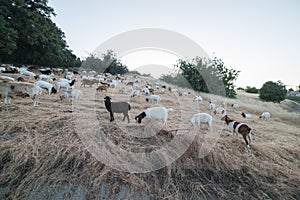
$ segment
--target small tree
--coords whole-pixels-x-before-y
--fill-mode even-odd
[[[259,94],[259,98],[264,101],[279,102],[285,99],[287,92],[286,88],[285,87],[281,81],[275,82],[269,81],[265,83],[264,84],[260,90]]]
[[[258,94],[259,93],[259,89],[258,89],[255,87],[253,87],[247,86],[245,90],[245,92],[249,93]]]

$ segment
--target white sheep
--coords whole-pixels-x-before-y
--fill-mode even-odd
[[[212,118],[213,120],[212,116],[206,113],[199,113],[195,114],[191,120],[191,124],[194,126],[199,126],[200,128],[201,123],[206,123],[208,126],[208,130],[212,131]]]
[[[7,104],[11,104],[11,100],[9,96],[10,95],[22,93],[28,94],[33,101],[33,106],[37,106],[38,104],[38,99],[40,94],[42,94],[42,88],[34,84],[25,82],[0,82],[0,94],[5,97],[4,103]]]
[[[157,105],[159,103],[161,99],[159,95],[150,95],[148,99],[147,97],[146,100],[148,103],[149,101],[153,103],[153,101],[156,101]]]
[[[203,101],[202,97],[200,96],[194,96],[196,97],[192,100],[195,101],[199,101],[199,102]]]
[[[163,127],[167,127],[168,112],[174,110],[171,108],[168,109],[164,107],[151,107],[153,108],[149,108],[143,111],[142,113],[135,117],[135,119],[137,123],[141,123],[142,119],[145,118],[146,118],[148,122],[152,119],[162,120],[163,122]]]
[[[264,112],[259,116],[260,120],[262,118],[265,120],[269,120],[271,116],[272,115],[268,112]]]
[[[60,99],[63,100],[65,97],[70,103],[70,96],[71,98],[74,97],[76,103],[78,103],[82,94],[82,92],[80,90],[74,89],[73,90],[67,91],[60,95]]]
[[[52,84],[45,81],[39,80],[40,81],[36,81],[35,84],[42,88],[47,89],[50,96],[51,93],[56,93],[57,91]]]

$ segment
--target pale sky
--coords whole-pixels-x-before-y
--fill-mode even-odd
[[[281,80],[289,88],[300,84],[300,40],[300,1],[296,0],[197,0],[118,0],[86,0],[82,1],[66,0],[49,0],[49,5],[54,8],[57,15],[53,20],[65,33],[67,42],[71,50],[82,59],[86,57],[104,42],[117,35],[137,29],[148,28],[167,29],[186,36],[203,48],[208,55],[214,55],[222,59],[227,67],[241,71],[235,86],[254,86],[260,88],[264,82]],[[166,53],[146,51],[148,52],[136,52],[120,58],[130,69],[151,64],[168,66],[172,67],[177,57]]]

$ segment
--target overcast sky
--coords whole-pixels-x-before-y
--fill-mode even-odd
[[[280,80],[289,87],[294,87],[300,83],[300,1],[296,0],[196,0],[183,0],[179,1],[173,0],[108,0],[104,1],[98,0],[86,0],[82,1],[66,0],[49,0],[49,5],[54,8],[57,15],[53,20],[65,33],[67,43],[76,55],[82,59],[86,57],[100,45],[113,37],[128,31],[145,28],[156,28],[174,31],[191,39],[204,49],[209,56],[214,55],[222,59],[227,67],[242,71],[235,85],[239,86],[250,86],[261,87],[263,83],[270,80],[275,81]],[[131,69],[144,65],[150,66],[153,64],[171,67],[178,57],[161,52],[146,51],[124,56],[121,60]]]

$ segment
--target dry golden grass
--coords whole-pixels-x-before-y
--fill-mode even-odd
[[[63,198],[80,199],[227,199],[300,199],[300,156],[299,139],[300,131],[299,114],[287,111],[277,104],[260,102],[256,97],[239,94],[236,100],[227,99],[227,114],[236,120],[248,123],[254,130],[254,139],[251,152],[247,151],[241,136],[233,137],[218,116],[214,116],[213,126],[214,132],[207,131],[205,127],[188,131],[182,130],[173,135],[179,136],[195,133],[196,136],[192,144],[183,155],[170,165],[155,171],[144,173],[132,173],[115,170],[97,159],[83,142],[82,133],[78,133],[78,126],[88,127],[82,131],[93,135],[92,130],[99,124],[107,138],[114,144],[127,151],[134,152],[150,152],[170,143],[172,139],[171,135],[155,134],[149,138],[139,138],[132,135],[141,133],[145,126],[144,122],[140,125],[135,123],[134,116],[140,113],[143,109],[157,105],[145,102],[145,96],[128,101],[128,94],[117,94],[123,86],[121,84],[105,93],[95,93],[96,86],[83,88],[79,88],[80,83],[75,84],[84,94],[79,104],[73,106],[65,102],[60,102],[57,94],[50,96],[45,92],[40,99],[40,106],[32,107],[29,99],[14,98],[12,106],[5,106],[1,102],[0,149],[0,198],[13,199],[59,199]],[[208,100],[217,99],[220,103],[223,98],[208,94],[201,94],[205,101],[200,103],[192,101],[192,96],[186,97],[179,97],[167,91],[162,97],[161,105],[175,110],[169,113],[168,125],[171,130],[179,128],[191,128],[188,123],[193,114],[200,112],[211,113],[208,109]],[[102,101],[105,95],[111,96],[113,101],[122,100],[130,102],[132,109],[130,113],[131,123],[122,122],[123,114],[115,114],[115,122],[109,122],[109,116]],[[258,115],[264,111],[269,111],[272,115],[270,121],[259,120]],[[148,128],[154,133],[159,131],[160,122],[152,122]],[[220,131],[217,142],[211,150],[205,145],[207,141],[213,141]],[[241,111],[252,114],[253,118],[248,120],[241,117]],[[234,102],[240,105],[240,111],[234,111],[229,105]],[[204,158],[198,156],[200,152],[208,152]],[[77,119],[83,119],[81,124]]]

